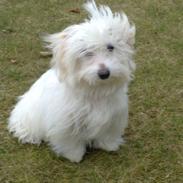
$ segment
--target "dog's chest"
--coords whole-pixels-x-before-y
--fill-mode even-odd
[[[96,136],[104,129],[109,127],[111,123],[115,120],[116,116],[118,116],[121,110],[121,102],[119,98],[115,98],[111,99],[105,99],[89,101],[82,104],[83,106],[80,107],[74,114],[75,118],[75,122],[73,128],[76,134],[77,133],[81,135],[81,134],[86,138],[92,138]]]

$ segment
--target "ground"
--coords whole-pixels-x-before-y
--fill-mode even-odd
[[[59,158],[44,144],[38,146],[26,144],[22,145],[7,132],[7,120],[10,112],[16,101],[17,96],[23,94],[29,87],[49,66],[49,62],[50,58],[44,58],[39,55],[43,48],[39,37],[41,33],[46,32],[52,33],[60,31],[67,26],[79,22],[86,16],[85,12],[81,9],[81,4],[85,1],[79,0],[75,1],[69,0],[49,0],[45,1],[37,0],[1,0],[0,3],[0,183],[62,183],[66,182],[91,183],[103,182],[118,183],[183,183],[183,107],[182,103],[183,93],[183,21],[183,4],[182,0],[100,0],[96,1],[110,5],[113,10],[124,10],[136,25],[137,32],[136,41],[136,56],[137,70],[135,74],[135,80],[131,83],[129,91],[130,103],[129,126],[125,134],[126,143],[117,153],[108,153],[103,151],[95,150],[88,152],[83,161],[79,164],[71,163],[63,158]]]

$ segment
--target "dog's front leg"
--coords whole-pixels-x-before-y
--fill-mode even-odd
[[[72,162],[80,162],[82,160],[83,156],[84,155],[86,150],[85,147],[85,143],[76,137],[74,136],[66,136],[68,137],[51,138],[50,143],[52,147],[53,150],[55,151],[57,155],[62,156],[68,159]]]
[[[100,134],[94,141],[94,148],[101,149],[108,151],[117,151],[119,148],[124,142],[123,138],[122,137],[123,132],[124,134],[124,130],[127,125],[127,117],[122,119],[123,118],[119,116],[119,117],[114,120],[107,129]]]

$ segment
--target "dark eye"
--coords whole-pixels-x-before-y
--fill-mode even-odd
[[[114,46],[112,44],[108,44],[107,47],[107,48],[111,53],[114,49]]]
[[[84,49],[80,51],[80,54],[83,56],[90,57],[94,56],[94,52],[89,51],[86,49]]]
[[[86,57],[90,57],[94,56],[94,53],[92,52],[86,52],[85,55]]]

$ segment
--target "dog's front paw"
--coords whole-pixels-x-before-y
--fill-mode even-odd
[[[102,139],[98,140],[95,140],[94,143],[94,148],[101,149],[108,151],[117,151],[119,149],[120,145],[121,145],[125,142],[124,141],[122,138],[118,138],[116,139],[106,139],[100,140]]]
[[[62,156],[68,159],[72,162],[79,163],[83,158],[84,152],[80,150],[78,151],[79,150],[74,150],[71,152],[72,151],[61,154]]]
[[[62,156],[67,159],[71,161],[72,162],[74,162],[79,163],[82,159],[85,152],[85,148],[84,146],[76,147],[72,147],[68,145],[66,145],[66,146],[62,144],[63,145],[60,145],[52,146],[52,148],[54,151],[58,156]]]

